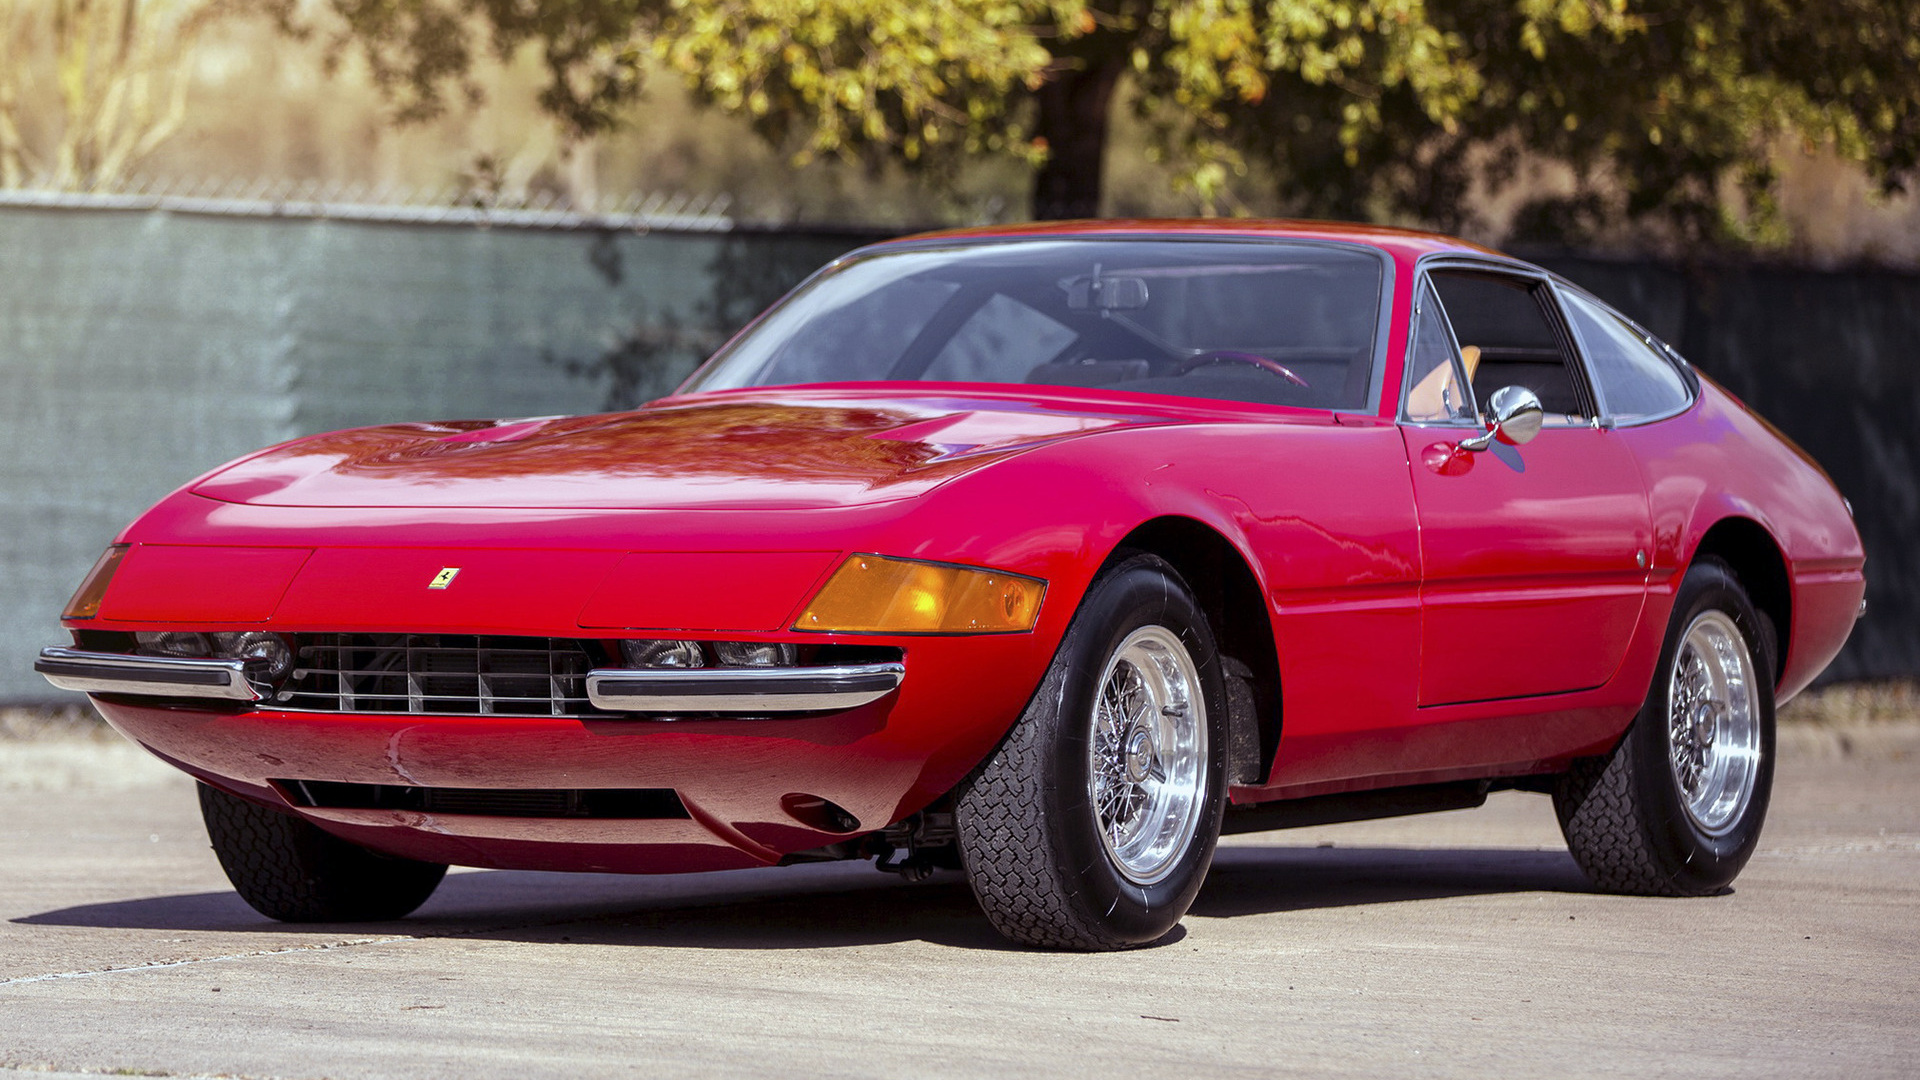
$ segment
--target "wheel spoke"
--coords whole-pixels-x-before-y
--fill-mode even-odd
[[[1170,872],[1197,829],[1206,782],[1205,719],[1197,667],[1176,634],[1152,625],[1131,633],[1110,659],[1095,700],[1088,747],[1090,796],[1101,839],[1116,869],[1136,883],[1149,884]]]
[[[1709,835],[1718,835],[1737,823],[1754,788],[1759,752],[1760,722],[1749,690],[1754,664],[1741,631],[1724,612],[1709,610],[1697,616],[1684,635],[1669,679],[1667,728],[1671,770],[1687,814]]]

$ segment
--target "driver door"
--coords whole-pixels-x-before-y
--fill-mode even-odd
[[[1618,434],[1596,424],[1593,400],[1546,282],[1533,276],[1464,267],[1432,270],[1416,316],[1416,350],[1450,365],[1452,395],[1427,393],[1423,409],[1402,415],[1402,427],[1417,507],[1422,548],[1420,706],[1427,707],[1569,693],[1605,685],[1623,659],[1644,605],[1651,534],[1648,500],[1638,465]],[[1459,449],[1460,441],[1484,429],[1476,407],[1505,385],[1524,385],[1542,399],[1547,421],[1532,442],[1475,453]],[[1424,403],[1416,370],[1406,399],[1409,409]]]

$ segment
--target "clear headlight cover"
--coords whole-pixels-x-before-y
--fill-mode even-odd
[[[207,635],[196,632],[143,632],[135,633],[136,652],[141,655],[182,658],[206,659],[216,655]]]
[[[292,649],[280,635],[266,632],[223,632],[210,635],[217,655],[223,658],[247,661],[251,670],[263,675],[270,681],[277,682],[285,678],[292,670],[294,659]]]
[[[141,655],[195,659],[215,658],[246,661],[250,676],[278,683],[291,673],[295,659],[292,647],[281,635],[262,631],[201,633],[196,631],[136,632],[136,652]]]
[[[794,645],[786,643],[734,642],[713,642],[712,647],[720,665],[731,667],[791,667],[797,663],[797,650]]]
[[[630,668],[671,668],[688,669],[706,667],[705,656],[699,643],[694,641],[662,639],[628,639],[620,642],[623,658]]]

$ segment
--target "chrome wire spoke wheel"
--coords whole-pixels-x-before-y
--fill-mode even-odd
[[[1223,667],[1208,619],[1172,566],[1156,555],[1134,552],[1103,570],[1092,582],[1026,711],[997,748],[955,795],[954,826],[970,887],[993,926],[1015,942],[1049,948],[1112,950],[1161,942],[1194,902],[1211,864],[1227,792]]]
[[[1683,574],[1662,641],[1660,660],[1641,711],[1607,755],[1577,759],[1553,784],[1554,806],[1571,853],[1592,882],[1606,891],[1645,896],[1709,896],[1724,892],[1755,852],[1770,800],[1774,761],[1774,686],[1779,644],[1772,617],[1755,607],[1740,579],[1721,558],[1703,554]]]
[[[1670,766],[1686,812],[1700,830],[1708,836],[1722,836],[1740,820],[1753,793],[1762,751],[1760,716],[1755,694],[1756,669],[1747,641],[1728,614],[1707,609],[1691,622],[1682,636],[1669,681],[1667,726]]]
[[[1130,634],[1113,653],[1101,677],[1091,719],[1088,784],[1097,833],[1116,870],[1135,885],[1154,885],[1172,872],[1193,839],[1203,811],[1209,750],[1205,706],[1197,665],[1174,632],[1159,626],[1144,626]]]

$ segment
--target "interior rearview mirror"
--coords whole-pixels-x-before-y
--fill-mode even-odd
[[[1068,294],[1068,307],[1073,310],[1138,310],[1147,305],[1149,295],[1146,280],[1139,277],[1098,275],[1070,279],[1062,283]]]

